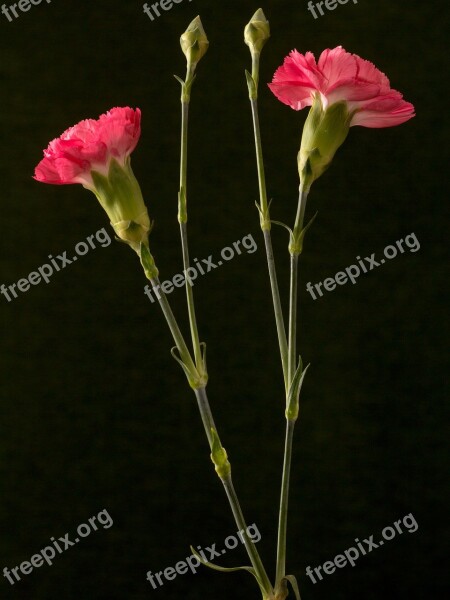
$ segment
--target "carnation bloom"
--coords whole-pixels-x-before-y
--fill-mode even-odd
[[[40,182],[59,185],[79,183],[94,193],[107,213],[118,236],[137,250],[140,242],[147,240],[150,222],[139,185],[131,169],[130,155],[135,148],[140,136],[141,113],[139,109],[115,108],[100,116],[98,120],[84,120],[67,130],[58,138],[52,141],[44,152],[44,157],[36,168],[34,178]]]
[[[350,126],[357,125],[375,128],[394,126],[403,123],[414,116],[414,106],[403,100],[402,94],[390,88],[389,79],[370,62],[346,51],[339,46],[331,50],[329,49],[323,51],[317,64],[313,54],[309,52],[303,55],[294,49],[286,59],[283,65],[278,68],[269,87],[279,100],[297,110],[312,105],[315,94],[319,94],[324,109],[337,101],[345,101],[352,116]]]
[[[282,66],[278,68],[269,87],[279,100],[297,111],[309,105],[313,107],[306,124],[299,161],[300,171],[311,168],[314,173],[313,180],[319,176],[329,165],[337,149],[344,142],[349,127],[358,125],[373,128],[380,128],[398,125],[414,117],[414,106],[404,100],[401,93],[390,88],[389,79],[370,62],[346,51],[339,46],[333,49],[324,50],[317,63],[313,54],[308,52],[304,55],[294,50],[286,57]],[[306,165],[313,151],[315,155],[316,169],[313,164]]]

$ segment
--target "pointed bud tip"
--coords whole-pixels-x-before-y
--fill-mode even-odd
[[[202,24],[200,16],[197,16],[189,25],[186,31],[182,35],[180,39],[181,48],[187,59],[189,65],[190,65],[194,68],[207,51],[209,44],[209,42]]]
[[[254,14],[252,18],[245,28],[244,33],[244,38],[245,42],[250,48],[252,52],[260,53],[263,47],[270,36],[270,26],[261,7]]]
[[[259,21],[268,22],[266,18],[262,8],[259,8],[254,14],[251,20],[252,21]]]

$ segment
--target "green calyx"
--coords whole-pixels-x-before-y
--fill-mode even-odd
[[[331,163],[337,150],[345,140],[349,131],[351,116],[346,102],[337,102],[324,109],[320,96],[316,95],[304,126],[300,150],[298,156],[298,167],[300,178],[305,189],[309,189],[312,183],[325,172]]]
[[[93,187],[88,189],[93,191],[109,218],[117,236],[120,240],[128,244],[139,254],[140,243],[148,244],[148,234],[151,228],[151,224],[139,185],[132,171],[129,157],[123,166],[113,157],[110,162],[107,175],[95,171],[91,171]]]

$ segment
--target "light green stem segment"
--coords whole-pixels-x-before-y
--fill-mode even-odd
[[[206,368],[202,355],[195,310],[194,297],[192,286],[188,275],[189,271],[190,263],[187,230],[187,168],[188,146],[188,124],[190,93],[193,81],[193,76],[192,71],[188,69],[185,83],[184,81],[183,90],[189,89],[189,94],[182,93],[181,102],[182,115],[181,136],[180,167],[180,185],[178,218],[180,225],[180,231],[182,247],[183,265],[185,277],[187,302],[191,336],[195,363],[198,371],[201,376],[206,378]]]
[[[272,588],[258,552],[253,542],[248,535],[246,523],[232,482],[231,475],[222,480],[239,531],[243,530],[244,543],[251,561],[256,573],[264,588],[264,592],[268,598],[272,598]],[[159,279],[156,277],[150,280],[153,287],[160,291],[157,295],[155,292],[181,357],[186,366],[195,370],[191,357],[166,296],[160,287]],[[209,403],[205,387],[195,387],[194,390],[203,424],[210,448],[212,449],[213,439],[212,430],[217,431]]]
[[[288,374],[289,385],[291,385],[296,369],[296,364],[297,358],[296,353],[297,319],[297,306],[298,284],[298,262],[299,256],[296,254],[290,254],[290,295],[289,318],[289,351]]]
[[[247,527],[238,499],[232,482],[231,475],[222,480],[236,523],[242,535],[247,552],[253,567],[257,575],[265,597],[268,598],[273,598],[273,589],[258,552],[254,543],[250,538],[247,532]]]
[[[187,234],[187,227],[186,223],[180,223],[180,229],[182,244],[183,263],[186,286],[186,293],[189,319],[192,343],[193,345],[195,362],[197,369],[201,375],[206,376],[206,368],[202,355],[195,310],[193,291],[190,278],[189,279],[188,271],[190,264]]]
[[[260,128],[257,95],[259,75],[259,53],[252,53],[252,77],[255,84],[256,97],[251,97],[250,99],[252,114],[258,175],[260,204],[260,223],[264,236],[270,281],[275,317],[279,347],[286,392],[288,392],[288,347],[278,284],[270,231],[271,225],[268,202],[262,144]]]
[[[248,535],[246,522],[240,506],[238,498],[232,482],[231,473],[224,478],[220,478],[223,484],[231,507],[236,524],[242,534],[247,552],[253,567],[264,589],[264,593],[269,597],[272,592],[272,586],[265,570],[258,552],[254,543]],[[197,388],[195,392],[199,409],[207,438],[211,449],[213,441],[212,430],[217,431],[213,418],[205,388]]]
[[[275,316],[278,340],[284,378],[286,395],[288,392],[288,347],[286,337],[284,321],[278,284],[274,257],[270,230],[263,230],[268,268],[271,288],[274,311]]]
[[[150,280],[160,304],[162,310],[167,322],[182,361],[190,373],[195,373],[196,369],[187,346],[166,296],[161,288],[159,278],[155,277]]]
[[[304,232],[303,228],[305,211],[308,191],[300,184],[297,212],[290,245],[290,289],[288,347],[288,390],[292,384],[297,366],[297,314],[298,292],[298,269],[299,255],[302,249]],[[286,561],[286,541],[289,491],[292,450],[295,421],[287,418],[281,494],[280,501],[276,573],[276,589],[280,588],[285,573]]]
[[[286,561],[286,546],[287,524],[289,489],[293,438],[295,423],[293,420],[287,420],[286,427],[285,448],[283,468],[281,493],[279,517],[277,552],[276,580],[275,589],[279,588],[285,575]]]

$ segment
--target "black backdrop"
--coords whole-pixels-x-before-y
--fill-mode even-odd
[[[304,0],[272,0],[263,4],[273,35],[263,54],[261,80],[267,82],[290,49],[319,51],[338,44],[374,62],[416,107],[418,117],[401,127],[385,130],[353,129],[330,169],[313,187],[308,212],[320,211],[301,258],[300,339],[302,355],[312,365],[306,380],[294,454],[288,550],[288,569],[299,577],[303,600],[328,598],[439,597],[443,590],[445,517],[444,424],[446,289],[444,248],[449,214],[441,182],[446,172],[443,69],[445,4],[394,0],[359,0],[313,20]],[[191,19],[200,13],[210,40],[210,50],[200,66],[191,106],[189,179],[191,252],[194,257],[207,257],[251,232],[258,244],[258,252],[236,258],[195,283],[201,336],[208,344],[211,403],[233,466],[235,480],[249,523],[256,523],[263,539],[257,544],[272,574],[284,425],[282,385],[264,253],[254,203],[257,191],[251,123],[244,73],[250,57],[242,41],[242,28],[259,5],[253,2],[185,0],[153,22],[143,14],[141,2],[55,0],[35,6],[10,23],[0,14],[1,80],[1,283],[9,285],[108,224],[95,198],[79,186],[43,186],[30,178],[47,142],[83,118],[94,118],[114,106],[139,106],[143,113],[143,133],[132,163],[156,226],[150,240],[164,280],[181,270],[176,208],[179,137],[179,87],[172,74],[184,75],[184,60],[177,41]],[[105,508],[114,522],[15,584],[0,580],[0,598],[34,599],[257,598],[259,593],[249,575],[208,572],[183,575],[153,591],[145,572],[162,570],[189,555],[189,544],[219,546],[236,530],[220,485],[214,475],[194,399],[169,351],[172,342],[158,308],[143,295],[144,278],[134,254],[125,246],[115,243],[94,251],[9,303],[1,296],[0,507],[0,568],[17,566],[49,543]],[[273,200],[273,218],[292,223],[296,206],[297,175],[295,159],[304,116],[279,103],[263,84],[260,104],[269,193]],[[414,231],[421,251],[402,255],[361,278],[314,301],[304,288],[307,281],[317,282]],[[412,512],[419,526],[313,586],[304,569],[322,564],[349,546]],[[287,234],[273,230],[282,292],[288,291]],[[184,327],[184,294],[180,289],[169,297]],[[223,557],[222,564],[235,565],[248,561],[241,547]]]

